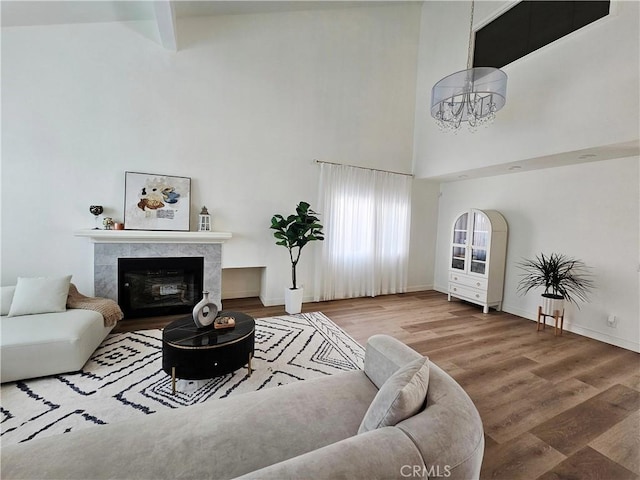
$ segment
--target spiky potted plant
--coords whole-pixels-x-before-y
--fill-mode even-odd
[[[543,252],[532,259],[525,259],[517,265],[523,271],[518,286],[518,292],[525,294],[534,288],[544,288],[542,295],[543,299],[542,312],[548,315],[553,315],[557,311],[562,311],[565,300],[574,304],[579,307],[577,301],[588,301],[589,294],[594,286],[589,269],[582,261],[571,258],[563,254],[553,253],[547,256]]]
[[[302,287],[298,287],[296,270],[302,249],[310,242],[324,240],[323,227],[319,222],[318,214],[311,209],[309,203],[301,201],[296,208],[296,213],[285,217],[279,214],[274,215],[271,220],[271,229],[275,230],[273,234],[277,240],[275,245],[281,245],[288,249],[291,263],[292,287],[285,289],[285,311],[290,314],[300,313],[304,293]]]

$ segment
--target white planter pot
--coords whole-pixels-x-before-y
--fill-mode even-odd
[[[564,300],[562,297],[556,298],[552,296],[545,296],[543,293],[542,297],[543,301],[542,308],[542,313],[547,315],[554,316],[556,311],[558,315],[562,315],[563,310],[564,306]]]
[[[303,288],[301,287],[295,289],[285,288],[285,311],[290,314],[296,314],[301,312],[304,292]]]

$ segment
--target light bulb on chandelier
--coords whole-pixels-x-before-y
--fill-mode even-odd
[[[495,113],[503,107],[506,101],[506,93],[507,75],[499,69],[492,67],[471,67],[472,34],[473,24],[474,2],[472,1],[467,65],[467,69],[452,74],[438,81],[432,89],[431,104],[430,111],[440,129],[444,131],[457,131],[460,127],[462,122],[467,122],[470,131],[475,131],[478,127],[492,123],[495,118]]]

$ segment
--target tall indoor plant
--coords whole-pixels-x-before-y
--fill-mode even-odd
[[[277,240],[275,245],[281,245],[288,249],[291,263],[292,287],[285,290],[285,312],[290,313],[300,313],[303,295],[303,289],[298,287],[296,269],[302,249],[311,241],[324,241],[323,227],[319,222],[318,214],[311,209],[309,203],[301,201],[296,208],[296,213],[285,217],[279,214],[274,215],[271,220],[271,229],[275,230],[274,236]]]
[[[547,256],[543,252],[532,259],[525,259],[517,265],[523,271],[518,286],[518,291],[524,294],[535,288],[544,288],[542,312],[548,315],[553,315],[556,310],[561,311],[565,300],[578,305],[577,301],[588,301],[588,296],[594,285],[590,277],[589,269],[582,261],[571,258],[563,254],[553,253]]]

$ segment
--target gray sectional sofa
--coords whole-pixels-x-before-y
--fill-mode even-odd
[[[418,412],[392,426],[383,426],[358,434],[361,424],[382,393],[406,366],[421,361],[421,355],[392,337],[377,334],[367,342],[364,370],[347,372],[226,398],[105,426],[100,426],[2,448],[1,475],[4,480],[21,478],[90,479],[96,478],[175,479],[189,478],[196,479],[357,479],[426,478],[473,479],[479,477],[484,448],[483,427],[477,410],[464,390],[447,374],[428,360],[428,388]]]

